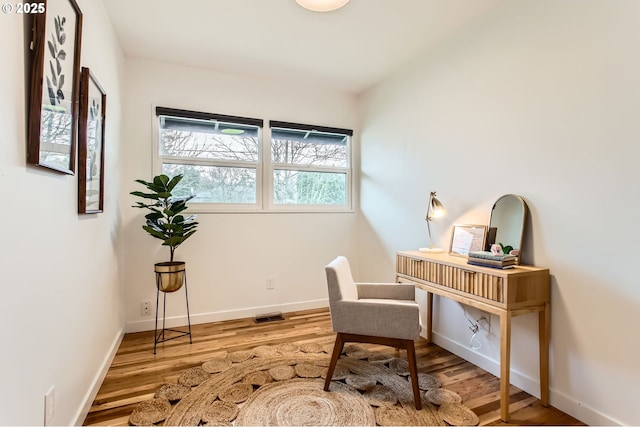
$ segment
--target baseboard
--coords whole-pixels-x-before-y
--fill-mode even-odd
[[[500,376],[500,367],[499,362],[484,355],[474,352],[467,346],[442,335],[434,331],[433,338],[434,343],[446,349],[468,361],[498,377]],[[510,382],[517,387],[540,399],[539,381],[521,373],[511,369],[510,378]]]
[[[550,389],[550,401],[551,405],[557,408],[581,421],[590,426],[612,426],[617,425],[621,426],[626,425],[633,425],[631,424],[622,422],[604,414],[597,410],[561,392]]]
[[[124,337],[124,327],[117,334],[111,346],[110,350],[105,357],[84,398],[82,406],[79,408],[73,425],[82,426],[88,414],[109,369],[117,352]]]
[[[625,424],[592,408],[561,392],[550,388],[550,404],[554,407],[572,416],[588,425],[604,425],[608,426]],[[500,376],[500,367],[499,362],[481,354],[476,353],[464,345],[456,341],[450,339],[434,331],[433,338],[434,343],[498,377]],[[540,399],[540,389],[539,380],[512,369],[510,375],[510,382],[517,387]]]
[[[191,314],[191,324],[197,324],[214,322],[252,317],[258,314],[279,311],[284,313],[288,312],[328,307],[328,299],[315,300],[292,303],[264,306],[214,312],[195,314]],[[125,328],[127,333],[155,330],[155,317],[152,318],[147,320],[128,322]],[[169,317],[165,318],[166,327],[177,327],[187,325],[187,314],[179,316]]]

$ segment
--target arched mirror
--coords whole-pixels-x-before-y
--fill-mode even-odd
[[[523,242],[522,242],[528,208],[523,198],[520,196],[512,194],[508,194],[500,197],[493,206],[490,217],[489,232],[489,243],[500,243],[505,246],[509,246],[518,251],[517,263],[519,264],[522,256]],[[490,234],[495,233],[495,237]]]

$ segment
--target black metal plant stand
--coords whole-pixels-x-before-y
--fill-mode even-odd
[[[190,318],[188,296],[186,270],[184,273],[184,286],[187,312],[188,326],[188,331],[184,331],[168,328],[165,327],[166,301],[166,294],[168,293],[163,291],[163,305],[162,330],[158,334],[158,317],[159,299],[161,279],[161,274],[167,274],[169,273],[156,272],[157,297],[156,300],[156,313],[154,337],[154,349],[153,354],[156,354],[156,350],[157,344],[174,339],[189,335],[190,344],[192,344],[192,340]],[[165,339],[165,331],[175,332],[179,334]]]

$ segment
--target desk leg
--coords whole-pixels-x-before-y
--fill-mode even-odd
[[[540,398],[543,406],[549,406],[549,355],[550,333],[550,305],[547,301],[544,306],[543,310],[539,312],[539,346],[540,380]]]
[[[430,343],[432,342],[432,336],[433,314],[433,301],[434,297],[433,293],[429,292],[427,292],[427,304],[428,308],[427,313],[427,342]]]
[[[500,409],[501,419],[505,422],[509,422],[510,372],[510,358],[511,336],[511,313],[506,311],[500,315],[500,344],[500,392],[501,396],[500,403]]]

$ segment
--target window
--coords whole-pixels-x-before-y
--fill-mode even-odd
[[[345,208],[350,206],[350,148],[349,143],[352,131],[343,129],[325,128],[271,121],[271,141],[270,148],[273,186],[272,201],[274,205],[285,205],[339,207]]]
[[[196,211],[326,211],[347,210],[351,208],[351,159],[350,140],[353,132],[349,130],[271,121],[266,138],[262,138],[263,120],[156,107],[158,121],[153,172],[170,175],[183,174],[184,178],[176,190],[177,195],[197,194],[192,202]]]
[[[219,205],[237,205],[256,208],[259,204],[259,189],[261,185],[260,142],[261,120],[201,113],[161,108],[156,108],[158,119],[158,148],[159,172],[169,175],[183,174],[184,178],[176,190],[177,195],[197,194],[192,203]]]

